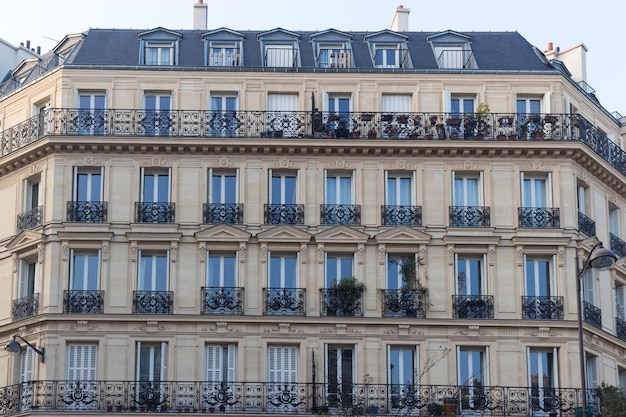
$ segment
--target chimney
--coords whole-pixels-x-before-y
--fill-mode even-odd
[[[30,40],[27,40],[26,43],[26,49],[30,49]]]
[[[393,31],[400,32],[405,32],[409,30],[409,25],[408,20],[410,9],[402,7],[404,5],[399,5],[396,9],[391,23],[389,29]]]
[[[203,4],[203,0],[198,0],[196,5],[194,3],[194,30],[207,30],[208,26],[208,5]]]

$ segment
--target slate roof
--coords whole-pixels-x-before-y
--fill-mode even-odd
[[[456,32],[471,38],[471,46],[479,71],[525,72],[530,71],[552,71],[556,70],[535,47],[517,32]],[[65,62],[65,66],[116,66],[135,67],[140,65],[140,34],[148,30],[114,29],[89,29],[76,52]],[[406,37],[412,68],[402,71],[442,71],[447,72],[450,70],[439,70],[431,45],[426,38],[442,32],[399,32]],[[176,67],[205,67],[204,56],[204,41],[201,36],[209,30],[175,30],[182,35],[179,46],[179,61]],[[351,44],[354,70],[382,70],[373,66],[367,42],[363,38],[376,32],[344,32],[353,36]],[[236,31],[244,35],[243,44],[243,67],[254,68],[262,68],[262,59],[261,42],[257,39],[258,35],[268,31]],[[320,32],[297,31],[301,63],[299,70],[313,69],[316,64],[310,35]]]

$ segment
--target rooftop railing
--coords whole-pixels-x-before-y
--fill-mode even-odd
[[[407,140],[532,141],[581,141],[626,177],[626,153],[601,130],[577,114],[466,113],[462,114],[444,113],[428,113],[349,112],[341,113],[256,111],[173,110],[160,112],[156,118],[153,112],[137,109],[94,109],[55,108],[45,110],[40,114],[2,132],[0,138],[0,157],[8,155],[46,136],[114,136],[220,138],[295,138],[302,139],[319,138]]]

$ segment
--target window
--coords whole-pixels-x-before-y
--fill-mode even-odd
[[[560,216],[558,208],[552,208],[551,189],[551,175],[543,173],[527,173],[521,172],[522,188],[522,207],[519,208],[519,215],[520,227],[529,228],[558,228],[560,224]]]
[[[616,282],[615,293],[615,299],[616,317],[622,321],[626,321],[626,285],[620,284]]]
[[[385,195],[386,204],[390,206],[410,206],[414,204],[413,181],[413,176],[409,175],[395,174],[386,173],[386,197]]]
[[[450,209],[450,225],[456,227],[480,227],[489,226],[490,222],[490,214],[484,206],[483,197],[483,186],[482,173],[471,173],[453,172],[453,205]]]
[[[202,287],[202,314],[243,314],[243,288],[238,287],[238,257],[236,252],[232,251],[224,252],[216,251],[212,251],[207,253],[206,287]]]
[[[298,59],[297,50],[293,44],[271,44],[265,46],[265,67],[298,67]]]
[[[168,223],[173,222],[174,216],[173,203],[170,202],[171,192],[170,170],[157,170],[141,168],[141,200],[137,205],[137,217],[136,221],[140,223]]]
[[[493,318],[493,301],[491,296],[486,295],[485,255],[471,255],[455,254],[456,281],[455,285],[456,291],[454,298],[454,314],[456,318],[471,318],[480,319]]]
[[[589,268],[584,271],[582,279],[583,301],[595,306],[596,304],[595,274],[593,268]]]
[[[338,255],[339,254],[333,255],[326,254],[326,278],[325,280],[327,288],[331,287],[333,283],[345,278],[350,278],[354,276],[353,263],[354,265],[354,254]]]
[[[344,205],[348,205],[352,203],[352,197],[353,193],[352,184],[352,173],[342,174],[326,173],[326,187],[325,200],[327,204]]]
[[[550,258],[525,255],[525,294],[523,298],[523,318],[530,319],[550,319],[552,320],[563,319],[563,308],[562,297],[556,297],[556,289],[555,274],[553,270],[554,261],[552,256]]]
[[[521,137],[525,139],[531,139],[535,137],[535,135],[542,134],[543,130],[543,127],[540,114],[541,111],[540,100],[536,99],[518,99],[516,103],[516,108],[518,115],[518,124]]]
[[[36,353],[31,347],[26,347],[26,349],[22,349],[20,356],[20,383],[32,381],[35,379],[35,367]]]
[[[74,177],[73,186],[72,201],[68,203],[68,221],[79,222],[102,222],[107,220],[107,205],[103,200],[103,174],[104,168],[84,168],[74,167],[73,172]]]
[[[298,94],[268,94],[268,131],[265,133],[270,137],[297,137],[300,133],[304,134],[302,124],[297,115],[298,105]]]
[[[174,42],[154,41],[146,41],[144,44],[144,53],[145,65],[175,65],[175,53]]]
[[[75,389],[83,395],[81,396],[64,396],[65,409],[93,409],[97,408],[98,385],[97,380],[97,344],[83,344],[71,343],[66,346],[66,378],[68,386],[68,391]]]
[[[434,52],[439,68],[446,69],[472,69],[476,68],[472,51],[467,46],[459,45],[447,45],[445,46],[438,46],[434,47]]]
[[[237,287],[237,256],[235,252],[226,253],[212,252],[208,254],[207,271],[207,287]]]
[[[610,204],[609,209],[609,232],[616,237],[621,238],[620,209]]]
[[[415,376],[418,371],[417,364],[417,351],[415,347],[405,346],[388,346],[388,379],[390,386],[391,408],[403,408],[403,399],[407,397],[415,394]]]
[[[240,55],[238,46],[233,43],[219,43],[211,42],[209,47],[208,64],[210,66],[240,66]]]
[[[457,352],[458,358],[458,381],[461,386],[461,409],[469,411],[479,409],[485,404],[480,402],[484,401],[484,387],[489,385],[488,371],[487,348],[479,347],[459,347]]]
[[[531,387],[531,398],[533,411],[540,412],[549,408],[551,403],[554,399],[558,385],[557,349],[534,348],[530,347],[527,352],[529,386]]]
[[[521,122],[525,121],[524,120],[524,116],[537,115],[541,112],[540,99],[517,99],[516,106],[517,112]]]
[[[347,68],[351,67],[351,51],[344,48],[344,45],[333,45],[327,44],[325,45],[320,45],[318,53],[318,67],[323,68]]]
[[[18,231],[31,229],[42,225],[42,215],[41,196],[42,188],[40,185],[40,176],[38,175],[25,180],[23,188],[24,192],[24,198],[23,205],[24,209],[22,213],[18,214],[16,227]]]
[[[337,138],[348,138],[351,130],[350,115],[351,105],[349,97],[333,96],[329,96],[327,104],[328,110],[328,126],[329,132],[334,133]]]
[[[357,380],[356,375],[356,354],[354,345],[326,345],[326,368],[327,390],[327,402],[331,408],[341,407],[342,408],[351,409],[353,404],[354,384]]]
[[[13,300],[12,311],[13,320],[18,320],[38,314],[39,310],[39,296],[36,292],[38,269],[38,264],[37,259],[31,258],[29,259],[22,259],[19,261],[18,280],[18,290],[17,299]]]
[[[360,206],[354,205],[353,200],[354,191],[353,188],[353,173],[334,173],[326,172],[325,187],[325,203],[322,207],[321,214],[321,224],[328,225],[346,224],[351,225],[360,225]]]
[[[406,287],[412,288],[416,282],[418,274],[417,269],[417,255],[413,254],[387,254],[387,280],[386,289],[400,289]],[[405,276],[407,273],[409,276]]]
[[[210,99],[210,111],[211,109],[209,124],[211,136],[215,136],[232,137],[237,135],[238,129],[240,123],[237,114],[238,101],[236,95],[212,95]]]
[[[208,396],[205,402],[207,408],[212,408],[219,407],[219,411],[223,411],[232,410],[238,401],[235,395],[236,388],[233,384],[236,377],[236,364],[237,360],[236,353],[236,346],[233,344],[210,344],[206,346],[206,372],[207,392],[215,392],[219,393],[220,397],[214,396]]]
[[[136,346],[136,376],[137,384],[135,401],[139,407],[151,410],[159,411],[166,401],[165,387],[161,387],[161,382],[167,381],[168,344],[164,342],[160,343],[156,342],[143,342],[139,341]]]
[[[276,384],[272,389],[273,391],[280,392],[284,390],[287,385],[290,391],[295,388],[290,385],[298,383],[298,348],[293,346],[268,346],[267,350],[268,360],[268,380],[270,384]]]
[[[375,67],[380,68],[401,68],[400,50],[398,45],[376,45],[374,55],[374,63]]]
[[[383,94],[382,99],[381,132],[383,138],[408,138],[408,121],[407,117],[411,110],[411,103],[412,97],[409,95],[405,95]]]
[[[169,253],[165,251],[160,252],[140,251],[139,257],[137,291],[135,291],[134,308],[134,312],[141,314],[172,314],[173,295],[168,291],[169,283]]]
[[[626,393],[626,369],[619,367],[618,370],[618,386],[620,390],[622,393]]]
[[[35,292],[37,275],[38,275],[38,263],[36,259],[27,259],[21,260],[20,265],[19,298],[34,296]]]
[[[65,311],[69,313],[98,313],[102,312],[102,299],[99,289],[100,265],[100,255],[99,251],[91,251],[71,250],[70,279],[68,291],[65,298],[66,304]]]
[[[241,224],[243,221],[243,207],[238,204],[239,186],[237,171],[220,171],[209,169],[209,179],[208,208],[205,212],[205,223],[214,223]]]
[[[298,287],[298,258],[297,254],[281,254],[271,253],[270,255],[268,284],[269,288],[294,289]]]
[[[467,113],[473,114],[475,110],[474,105],[474,98],[469,98],[453,97],[451,100],[451,113],[452,117],[463,117]]]
[[[304,209],[303,205],[297,204],[298,198],[297,173],[270,171],[269,175],[270,179],[269,186],[269,202],[265,210],[265,224],[303,224],[304,218]]]
[[[103,135],[106,131],[107,123],[105,111],[106,105],[106,97],[104,93],[100,92],[83,92],[79,94],[79,109],[76,130],[78,134],[89,135]]]
[[[599,377],[599,357],[594,355],[590,355],[586,354],[586,367],[587,385],[587,389],[597,389],[599,385],[600,378]]]
[[[297,174],[272,172],[271,174],[270,191],[270,204],[297,204]]]
[[[174,122],[171,116],[171,95],[167,94],[153,93],[144,95],[144,104],[145,112],[143,120],[141,122],[143,128],[146,136],[167,136],[174,132],[175,127]]]

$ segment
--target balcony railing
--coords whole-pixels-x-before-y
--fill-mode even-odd
[[[300,288],[264,288],[264,315],[278,315],[305,316],[305,303],[306,289]]]
[[[490,227],[490,207],[476,206],[450,206],[449,209],[450,227]]]
[[[343,415],[428,416],[469,415],[526,417],[532,415],[548,416],[553,415],[573,417],[575,410],[581,406],[582,390],[575,388],[551,388],[540,391],[535,387],[430,385],[339,384],[315,383],[165,381],[161,382],[63,380],[59,381],[32,381],[0,388],[0,415],[65,413],[79,415],[87,413],[126,414],[130,412],[188,414],[224,413],[228,414]],[[587,390],[588,403],[593,404],[598,412],[602,412],[602,404],[596,390]]]
[[[616,317],[616,334],[618,338],[624,341],[626,341],[626,321],[621,319],[618,317]]]
[[[422,206],[384,205],[381,208],[381,224],[384,226],[397,226],[401,225],[412,226],[422,226]]]
[[[347,295],[343,292],[332,288],[320,289],[321,309],[321,316],[362,316],[362,294],[360,291],[358,295],[352,294]]]
[[[619,257],[623,257],[626,256],[626,242],[624,242],[621,238],[617,236],[612,233],[610,233],[610,247],[613,252]]]
[[[264,204],[264,220],[265,224],[270,225],[284,224],[299,225],[304,224],[304,205],[300,204]]]
[[[522,315],[523,319],[538,320],[562,320],[564,316],[563,297],[559,296],[522,296]]]
[[[494,317],[494,309],[493,296],[485,295],[452,295],[453,309],[453,314],[454,318],[465,319],[490,319]]]
[[[17,215],[17,229],[18,231],[31,229],[42,225],[42,220],[43,206],[38,206],[22,213]]]
[[[138,223],[152,223],[156,224],[173,223],[175,218],[175,203],[171,202],[136,202],[135,205],[136,209],[135,220]]]
[[[401,289],[385,289],[381,290],[382,295],[383,317],[403,317],[426,318],[426,306],[427,304],[425,291],[421,289],[414,289],[405,288]]]
[[[578,215],[578,227],[579,231],[590,237],[596,236],[596,228],[595,221],[590,218],[581,212],[579,210]]]
[[[583,301],[584,321],[592,325],[597,328],[602,329],[602,314],[601,309],[586,301]]]
[[[137,290],[133,292],[133,313],[138,314],[173,314],[173,292],[169,291],[147,291]]]
[[[219,224],[223,223],[228,224],[243,224],[243,204],[233,203],[203,203],[203,223],[208,224]]]
[[[96,314],[103,313],[104,291],[100,290],[64,290],[64,312],[67,313]]]
[[[243,287],[202,287],[202,314],[209,315],[243,315],[243,299],[244,291]]]
[[[30,295],[13,300],[12,305],[12,318],[14,321],[37,315],[39,311],[39,293],[35,293]]]
[[[322,204],[320,207],[320,223],[323,225],[350,225],[352,226],[361,224],[361,205],[337,204]]]
[[[67,201],[67,222],[97,223],[106,222],[107,220],[108,202],[104,201]]]
[[[560,228],[560,212],[559,208],[544,208],[522,207],[518,207],[518,219],[520,228]]]

